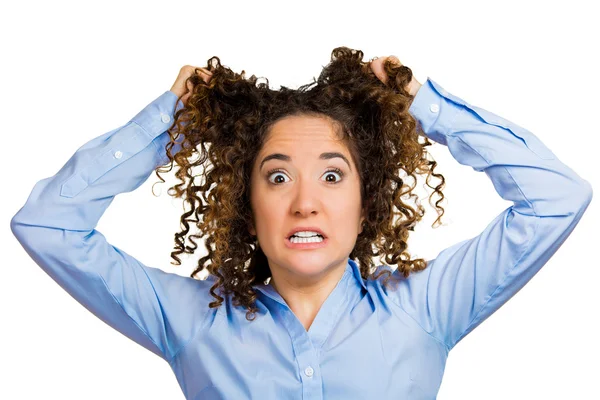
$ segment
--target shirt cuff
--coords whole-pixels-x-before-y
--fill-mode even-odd
[[[462,106],[451,100],[448,92],[437,83],[428,77],[426,81],[417,92],[409,109],[412,116],[416,119],[426,136],[441,144],[447,145],[446,135],[456,117],[461,110]]]

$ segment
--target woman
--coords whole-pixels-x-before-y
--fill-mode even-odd
[[[450,349],[519,291],[542,267],[573,231],[592,199],[592,186],[559,160],[532,132],[449,93],[430,78],[422,85],[412,76],[411,70],[392,57],[363,62],[363,53],[343,47],[332,50],[332,58],[315,83],[296,89],[269,90],[268,85],[232,72],[213,56],[205,68],[183,67],[173,86],[133,117],[128,123],[83,145],[58,173],[37,183],[23,208],[12,219],[11,228],[22,245],[40,267],[85,307],[120,332],[166,360],[173,370],[187,399],[392,399],[435,399]],[[406,247],[409,233],[424,214],[423,206],[406,204],[415,185],[404,182],[420,174],[441,179],[433,191],[443,199],[444,176],[433,172],[436,164],[426,152],[430,139],[446,146],[457,161],[489,176],[500,197],[513,202],[478,235],[442,250],[434,260],[411,259]],[[117,194],[136,189],[163,166],[178,163],[177,177],[183,182],[170,188],[192,208],[181,216],[182,231],[175,235],[176,249],[171,256],[196,250],[195,238],[205,238],[207,252],[190,279],[147,266],[109,243],[94,226]],[[199,230],[190,247],[184,243],[192,221]],[[386,262],[375,269],[373,256],[383,256]],[[206,268],[209,274],[206,280],[192,278]],[[201,165],[201,180],[192,170]]]

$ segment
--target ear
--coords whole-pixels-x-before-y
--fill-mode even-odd
[[[366,209],[363,209],[363,211],[359,220],[359,234],[362,233],[363,229],[363,223],[366,218]]]
[[[249,226],[248,224],[248,231],[251,235],[256,236],[256,231],[254,227],[250,224]]]

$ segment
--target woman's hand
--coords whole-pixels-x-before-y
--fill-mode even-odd
[[[185,65],[180,69],[179,74],[177,78],[171,87],[170,91],[177,95],[178,97],[184,94],[186,90],[186,80],[195,73],[195,69],[197,68],[201,70],[200,75],[205,82],[208,83],[212,76],[211,72],[204,68]],[[192,88],[192,84],[189,82],[187,82],[190,92],[184,95],[181,100],[184,106],[185,106],[189,97],[191,93]]]
[[[370,62],[370,66],[375,74],[383,83],[387,83],[388,77],[384,69],[384,62],[389,58],[394,64],[402,65],[400,61],[397,57],[392,55],[393,56],[389,56],[378,58]],[[417,80],[413,74],[412,79],[408,86],[404,88],[410,95],[415,96],[418,91],[422,85]]]

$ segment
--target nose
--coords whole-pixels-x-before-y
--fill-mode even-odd
[[[309,179],[304,180],[300,179],[300,183],[297,185],[297,189],[291,205],[291,212],[295,215],[306,217],[312,214],[318,214],[318,210],[320,209],[321,199],[322,193],[313,184]]]

